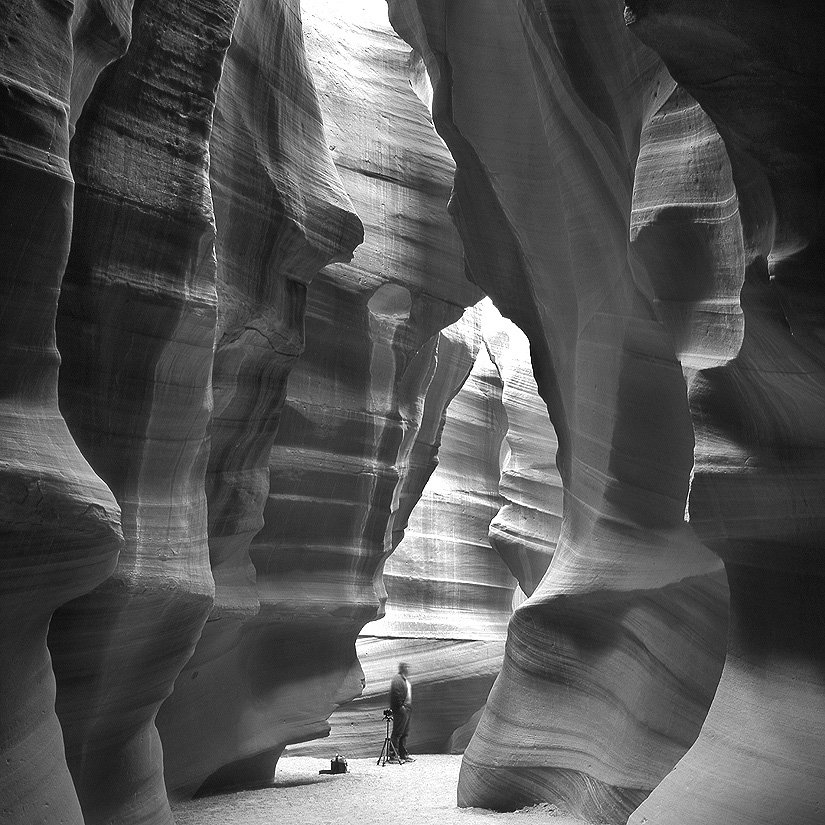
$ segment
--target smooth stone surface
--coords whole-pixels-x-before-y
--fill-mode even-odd
[[[379,570],[394,546],[434,464],[435,444],[415,446],[434,372],[438,333],[479,298],[478,290],[466,281],[458,238],[444,210],[453,163],[431,126],[428,110],[409,85],[409,49],[390,28],[382,2],[342,8],[330,2],[304,2],[302,8],[307,54],[326,127],[325,142],[366,233],[351,262],[333,263],[314,279],[306,291],[305,348],[292,370],[269,461],[269,494],[263,510],[264,527],[251,541],[250,557],[255,570],[255,595],[261,607],[252,619],[244,605],[250,593],[242,552],[219,562],[228,571],[229,612],[219,609],[207,623],[197,649],[161,711],[167,786],[176,797],[198,790],[259,782],[272,769],[285,745],[325,735],[332,710],[361,693],[363,675],[354,650],[360,627],[378,614],[386,597]],[[236,535],[250,538],[256,524],[252,521]]]
[[[399,658],[411,660],[417,687],[413,747],[464,751],[459,804],[510,810],[538,802],[547,810],[619,825],[772,825],[778,821],[819,825],[825,808],[823,563],[823,193],[825,189],[825,16],[816,4],[641,0],[621,6],[607,0],[364,0],[344,5],[324,0],[78,0],[74,3],[0,2],[0,613],[0,817],[14,823],[172,825],[167,794],[268,782],[286,745],[326,736],[332,711],[348,722],[340,743],[378,751],[387,681]],[[530,342],[482,307],[453,324],[480,296],[483,288]]]
[[[725,560],[731,588],[731,622],[726,669],[697,743],[631,819],[632,823],[700,823],[709,820],[760,825],[781,821],[811,825],[821,820],[825,809],[825,749],[821,735],[825,692],[821,601],[825,579],[823,560],[825,442],[822,260],[825,114],[823,39],[825,24],[820,8],[805,2],[772,5],[691,3],[677,14],[666,2],[628,3],[625,15],[631,31],[660,54],[673,74],[711,117],[728,150],[742,218],[746,278],[741,297],[746,332],[736,359],[717,369],[703,369],[688,385],[696,436],[696,465],[689,506],[691,521],[704,541]]]
[[[121,506],[125,544],[113,575],[91,593],[58,610],[48,636],[57,680],[56,708],[65,735],[66,755],[87,825],[98,823],[172,823],[163,778],[161,743],[153,720],[193,649],[211,606],[214,589],[208,558],[205,477],[212,409],[211,379],[216,315],[214,225],[208,179],[209,139],[217,85],[237,9],[233,0],[183,3],[149,0],[134,9],[129,50],[97,81],[77,122],[70,153],[76,183],[72,243],[59,304],[57,335],[63,361],[60,372],[60,404],[72,433],[92,466],[109,485]]]
[[[697,736],[721,671],[727,595],[718,560],[702,545],[684,519],[693,457],[693,433],[680,357],[699,349],[701,313],[679,319],[681,330],[665,312],[679,281],[679,272],[630,248],[635,172],[643,141],[665,141],[648,127],[675,87],[659,59],[628,36],[620,9],[605,3],[438,3],[391,2],[390,13],[395,27],[419,52],[433,82],[434,123],[456,159],[457,173],[451,209],[464,241],[471,277],[488,290],[501,311],[521,327],[530,341],[535,378],[558,436],[557,462],[564,487],[564,514],[549,572],[511,619],[504,667],[467,750],[459,786],[459,803],[510,809],[542,800],[601,821],[621,823],[672,767]],[[665,153],[676,168],[646,205],[683,197],[685,207],[720,200],[716,182],[697,176],[672,148]],[[736,332],[711,338],[699,353],[720,364],[735,355]],[[683,119],[684,141],[704,152],[707,122]],[[710,289],[736,290],[735,278],[721,265],[728,282]],[[737,307],[719,303],[736,323]],[[669,604],[684,618],[670,622]],[[612,730],[609,746],[601,737],[603,730]],[[718,139],[706,149],[719,156]]]
[[[214,127],[210,142],[210,179],[217,229],[218,326],[213,371],[214,409],[206,487],[209,515],[210,561],[216,584],[216,599],[211,616],[249,618],[260,608],[248,547],[253,536],[261,529],[269,481],[268,462],[285,397],[289,372],[304,346],[304,320],[307,286],[321,268],[333,261],[349,260],[363,238],[363,228],[336,172],[304,47],[299,4],[251,1],[241,3],[218,92]]]
[[[85,49],[91,64],[87,71],[89,82],[114,55],[104,38],[92,45],[74,27],[94,16],[78,4],[73,17],[66,4],[2,2],[0,8],[2,31],[0,46],[0,337],[0,691],[0,816],[5,822],[83,825],[83,815],[66,761],[63,734],[55,712],[55,680],[46,640],[53,611],[98,586],[113,570],[123,543],[119,508],[110,490],[91,468],[69,431],[58,405],[58,354],[55,338],[57,303],[71,240],[73,181],[68,161],[71,109],[75,86],[83,85],[73,71],[73,59]]]
[[[445,389],[452,397],[439,431],[438,463],[410,517],[403,539],[383,566],[387,595],[386,616],[365,626],[355,646],[367,681],[361,697],[332,714],[330,738],[290,748],[289,753],[323,755],[335,750],[353,757],[370,755],[384,735],[383,710],[388,700],[389,680],[401,660],[409,664],[414,685],[414,718],[407,746],[414,752],[461,752],[466,747],[502,661],[507,622],[511,616],[515,583],[501,562],[526,582],[541,578],[553,553],[553,518],[543,504],[561,490],[557,471],[541,462],[555,444],[555,436],[531,375],[527,338],[486,299],[439,335],[436,371],[425,400],[425,409],[416,445],[424,441],[433,412],[442,410]],[[508,539],[505,549],[494,537],[504,524]]]

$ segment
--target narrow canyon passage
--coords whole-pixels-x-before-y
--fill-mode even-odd
[[[414,753],[459,753],[465,748],[502,664],[507,627],[515,603],[523,600],[544,573],[552,557],[561,517],[561,482],[553,462],[558,441],[532,375],[527,338],[485,298],[440,334],[436,372],[425,405],[418,442],[439,439],[438,463],[410,514],[399,544],[383,566],[383,581],[387,591],[386,615],[364,626],[355,647],[366,681],[361,695],[329,717],[330,737],[290,746],[291,754],[321,756],[334,749],[350,757],[368,756],[383,736],[382,709],[387,706],[389,682],[400,660],[411,666],[415,688],[415,713],[408,745]],[[445,395],[451,399],[442,413]]]
[[[825,808],[825,209],[825,10],[811,0],[633,0],[0,0],[0,820],[11,825],[156,825],[263,822],[385,822],[397,807],[414,823],[572,821],[603,825],[822,825]],[[411,667],[413,764],[377,768],[389,682],[401,660]],[[318,775],[336,750],[351,759],[345,777]]]

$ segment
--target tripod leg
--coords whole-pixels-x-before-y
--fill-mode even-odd
[[[390,756],[390,749],[392,745],[390,737],[390,720],[386,719],[386,733],[384,742],[382,748],[381,753],[378,758],[377,765],[385,766],[387,761]]]
[[[401,759],[395,746],[391,740],[388,740],[389,744],[388,753],[388,758],[394,758],[399,764],[403,764]]]

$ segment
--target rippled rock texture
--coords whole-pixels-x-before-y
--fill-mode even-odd
[[[462,765],[459,804],[511,808],[544,799],[597,821],[623,822],[695,740],[712,697],[723,661],[727,595],[720,564],[684,521],[693,457],[693,433],[682,366],[696,356],[718,364],[733,356],[741,335],[741,317],[734,300],[742,248],[714,250],[718,234],[739,230],[730,172],[716,133],[696,107],[674,101],[668,124],[655,123],[675,87],[659,59],[626,32],[620,9],[609,3],[481,3],[392,2],[392,23],[421,53],[434,84],[434,121],[458,163],[451,208],[464,240],[470,274],[530,338],[536,380],[559,436],[558,465],[564,488],[564,517],[550,570],[511,620],[504,665]],[[682,284],[677,244],[694,249],[708,262],[701,283]],[[633,195],[640,155],[659,170],[654,189]]]
[[[660,54],[677,81],[704,107],[725,142],[739,199],[744,241],[745,284],[740,295],[746,334],[736,358],[724,366],[700,371],[690,381],[689,392],[697,439],[696,464],[690,500],[691,521],[703,541],[724,559],[730,584],[731,618],[728,653],[719,688],[697,743],[630,821],[634,823],[699,823],[714,819],[731,823],[820,822],[825,808],[825,696],[822,535],[825,528],[825,439],[822,258],[825,179],[825,58],[822,51],[825,23],[821,9],[811,3],[690,3],[684,8],[656,1],[627,4],[626,16],[631,31]]]
[[[439,462],[411,516],[403,539],[383,567],[388,598],[385,617],[366,626],[358,639],[357,652],[367,680],[363,695],[331,716],[331,738],[289,749],[291,753],[323,755],[336,751],[352,756],[377,756],[385,732],[382,711],[388,704],[389,681],[401,660],[409,663],[414,684],[414,718],[407,746],[414,752],[462,751],[466,746],[502,661],[506,627],[511,614],[516,574],[526,582],[541,574],[552,556],[552,518],[543,507],[561,489],[547,483],[558,479],[557,472],[542,474],[542,460],[554,454],[555,437],[545,407],[533,383],[526,337],[485,299],[439,336],[436,373],[428,391],[417,443],[436,441]],[[492,520],[497,534],[507,531],[506,552],[490,537]],[[432,438],[425,436],[433,420],[441,426]],[[539,525],[546,527],[547,543],[538,540]],[[445,391],[454,396],[443,416]],[[532,437],[524,438],[528,420]]]
[[[213,583],[208,561],[205,476],[212,408],[211,380],[216,314],[214,224],[208,181],[209,139],[216,90],[237,9],[233,2],[183,3],[147,0],[133,10],[129,50],[97,81],[78,119],[71,147],[72,171],[76,181],[71,248],[59,304],[56,335],[63,360],[60,372],[60,406],[77,441],[93,467],[111,488],[121,507],[125,545],[113,575],[91,593],[59,609],[52,622],[49,639],[57,681],[57,711],[63,727],[68,762],[86,822],[172,822],[165,792],[160,742],[153,719],[194,646],[212,603]]]
[[[99,21],[97,11],[78,6],[72,19],[70,8],[56,3],[1,3],[2,37],[0,44],[0,295],[0,591],[0,816],[7,822],[83,823],[80,805],[65,761],[63,736],[55,711],[55,682],[45,639],[53,610],[100,584],[113,571],[122,542],[119,508],[111,492],[84,459],[58,408],[58,354],[55,338],[57,300],[71,241],[73,181],[69,163],[71,101],[83,98],[98,71],[124,47],[129,33],[112,27],[95,42],[87,33]]]
[[[557,546],[563,514],[563,485],[556,463],[558,441],[545,404],[538,391],[531,366],[529,342],[523,333],[511,322],[503,318],[488,299],[484,304],[482,324],[484,346],[501,382],[501,402],[504,409],[506,432],[500,456],[500,476],[498,490],[503,504],[489,526],[489,542],[518,580],[523,595],[532,595],[545,573]]]
[[[342,9],[330,2],[302,3],[308,61],[319,96],[333,160],[366,232],[352,262],[330,265],[306,290],[305,349],[291,373],[286,394],[268,464],[268,496],[263,502],[263,528],[252,540],[250,552],[255,585],[245,563],[245,548],[257,527],[258,510],[250,506],[239,530],[220,514],[210,533],[213,562],[227,573],[217,578],[219,603],[159,719],[164,745],[167,786],[181,796],[198,789],[268,780],[285,745],[326,735],[331,711],[361,693],[363,676],[355,654],[355,639],[362,626],[379,612],[385,596],[379,570],[401,535],[407,517],[432,470],[437,443],[417,442],[427,391],[434,378],[438,333],[478,299],[479,291],[466,281],[458,236],[444,210],[453,170],[449,154],[432,129],[428,110],[409,85],[409,48],[391,29],[381,2]],[[281,248],[262,250],[266,267],[278,262],[292,282],[287,291],[303,299],[298,245],[286,224]],[[239,96],[234,93],[217,101],[216,141]],[[228,71],[245,67],[250,47],[242,47],[237,38],[229,52]],[[225,413],[226,446],[234,456],[233,414]],[[267,484],[238,485],[251,504]],[[312,216],[318,233],[330,231],[324,212]],[[243,252],[247,229],[238,223],[237,252]],[[260,324],[244,321],[245,335],[257,338]],[[237,356],[252,364],[248,345],[241,342]],[[243,604],[256,601],[261,607],[250,619]],[[241,286],[250,289],[248,264],[244,264]],[[450,396],[446,391],[435,419],[439,421]],[[222,580],[227,582],[228,603],[220,603]],[[213,171],[216,197],[225,187]],[[271,296],[276,309],[283,310],[281,293]],[[249,387],[257,389],[259,380],[251,374]],[[305,248],[318,241],[308,232]],[[216,472],[226,463],[217,457]]]
[[[821,282],[825,125],[824,16],[815,4],[640,0],[625,5],[603,0],[368,0],[344,5],[327,0],[85,0],[0,2],[0,620],[0,811],[11,823],[172,823],[166,794],[269,779],[284,745],[326,735],[328,716],[368,686],[359,710],[378,711],[398,658],[410,659],[418,688],[414,740],[421,748],[465,749],[459,804],[509,809],[541,800],[597,822],[819,825],[825,808],[823,563],[823,304]],[[465,272],[528,337],[533,376],[516,333],[483,309],[450,327],[482,295]],[[381,720],[363,728],[380,748]]]
[[[253,617],[259,606],[248,548],[252,537],[260,530],[269,483],[269,458],[285,397],[288,373],[304,346],[304,318],[307,286],[316,273],[329,262],[348,260],[363,238],[363,228],[341,183],[330,154],[311,72],[305,55],[299,3],[242,2],[219,87],[210,150],[210,179],[217,229],[218,329],[213,371],[214,410],[206,490],[208,502],[210,559],[216,586],[216,601],[211,616]]]
[[[10,667],[18,686],[3,685],[2,724],[12,726],[0,741],[9,750],[0,806],[16,822],[171,822],[155,715],[192,650],[214,601],[207,536],[207,493],[213,500],[217,538],[217,562],[239,557],[248,521],[254,521],[261,451],[266,461],[289,364],[299,349],[305,284],[328,260],[348,259],[362,232],[332,165],[303,51],[297,3],[244,3],[236,34],[248,52],[259,51],[257,71],[241,61],[258,84],[250,98],[234,94],[237,76],[224,75],[235,108],[210,147],[217,89],[238,12],[237,2],[173,3],[144,0],[133,10],[128,2],[77,3],[74,8],[20,3],[3,11],[3,89],[13,117],[4,118],[3,175],[8,286],[3,308],[20,322],[3,328],[11,443],[3,447],[3,471],[15,503],[4,549],[4,626],[30,628],[9,642]],[[220,340],[216,352],[217,272],[212,185],[222,220]],[[56,328],[61,357],[59,405],[82,452],[111,492],[82,459],[58,411],[55,309],[65,267]],[[206,479],[212,427],[220,470]],[[249,609],[232,591],[232,576],[223,591],[231,609]],[[287,89],[276,114],[265,115],[279,83]],[[271,359],[256,352],[259,333],[281,358]],[[51,614],[60,604],[48,630],[57,694],[44,639]],[[221,404],[213,418],[213,367]],[[210,159],[226,166],[210,183]],[[232,545],[222,540],[231,529],[242,537]],[[245,225],[243,244],[237,239],[237,224]],[[266,497],[257,495],[258,521]]]

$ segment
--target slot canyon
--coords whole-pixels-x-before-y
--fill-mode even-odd
[[[414,753],[462,754],[456,805],[506,812],[543,804],[594,825],[821,825],[825,820],[825,279],[825,92],[825,10],[809,0],[633,0],[0,0],[0,822],[12,825],[174,825],[172,806],[196,795],[270,783],[282,754],[374,756],[382,738],[389,680],[400,660],[410,663],[415,691]]]

